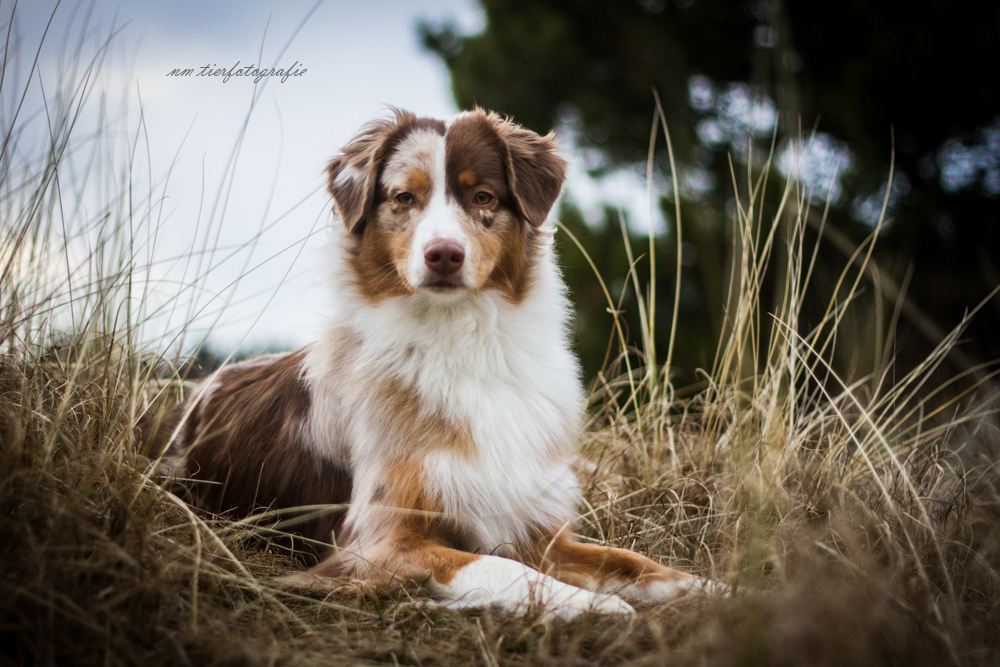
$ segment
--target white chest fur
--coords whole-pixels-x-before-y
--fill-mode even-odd
[[[539,261],[535,285],[525,300],[514,305],[496,293],[469,294],[448,302],[432,294],[390,298],[375,306],[344,297],[334,321],[336,329],[347,330],[359,344],[349,361],[338,367],[356,380],[345,384],[355,386],[365,378],[389,377],[414,391],[422,410],[468,428],[474,451],[433,450],[423,456],[425,484],[442,503],[445,513],[487,551],[519,539],[531,525],[559,528],[574,515],[578,498],[577,480],[569,465],[577,440],[584,401],[577,362],[569,349],[566,333],[568,306],[555,263],[546,247]],[[355,495],[361,502],[379,484],[379,469],[406,445],[380,439],[379,421],[396,417],[379,413],[361,394],[337,397],[331,413],[347,411],[346,443],[349,450],[337,457],[349,459],[355,475]],[[320,356],[337,354],[319,344],[310,355]],[[329,379],[329,387],[346,386],[336,379]]]

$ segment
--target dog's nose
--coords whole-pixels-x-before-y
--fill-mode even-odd
[[[425,263],[430,270],[441,275],[450,275],[460,270],[464,261],[464,251],[460,244],[453,241],[432,241],[425,249]]]

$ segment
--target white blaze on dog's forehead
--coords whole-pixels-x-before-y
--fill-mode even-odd
[[[401,141],[385,164],[382,176],[382,183],[388,189],[405,189],[408,178],[415,171],[425,173],[429,176],[434,175],[431,186],[436,189],[439,185],[435,171],[435,163],[438,158],[437,154],[440,135],[436,132],[429,130],[419,130],[411,133]],[[444,188],[442,180],[440,187]]]
[[[424,258],[425,249],[430,242],[439,240],[457,242],[463,248],[467,260],[461,270],[462,274],[469,271],[473,253],[470,242],[460,220],[462,211],[458,203],[446,197],[445,136],[435,135],[431,175],[431,187],[430,200],[418,220],[412,242],[409,263],[409,279],[412,285],[420,285],[428,273]]]
[[[459,208],[446,197],[445,140],[443,136],[437,135],[434,147],[434,152],[431,172],[432,176],[432,186],[431,197],[415,233],[415,249],[420,249],[421,261],[422,265],[423,245],[432,240],[438,239],[458,241],[465,247],[466,237],[458,218]]]

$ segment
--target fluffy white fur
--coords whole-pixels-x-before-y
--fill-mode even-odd
[[[355,387],[374,387],[373,378],[381,375],[415,388],[423,409],[468,425],[478,450],[474,458],[444,451],[433,452],[424,462],[428,485],[442,497],[446,514],[472,534],[483,553],[504,552],[506,545],[525,539],[524,528],[534,525],[560,525],[572,521],[580,495],[576,478],[569,465],[579,433],[584,399],[576,360],[569,350],[566,327],[570,310],[551,247],[552,229],[543,229],[547,237],[537,265],[536,286],[522,303],[513,306],[499,292],[464,293],[444,303],[434,292],[387,299],[374,307],[354,291],[342,248],[334,247],[334,309],[327,335],[308,352],[306,378],[313,392],[310,441],[322,455],[350,463],[355,475],[355,499],[370,498],[388,461],[396,454],[397,443],[381,438],[380,415],[372,394],[354,392]],[[348,516],[350,531],[370,532],[371,513],[358,506]],[[347,359],[339,347],[346,338],[360,343]]]

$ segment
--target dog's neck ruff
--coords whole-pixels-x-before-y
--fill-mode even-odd
[[[378,386],[386,379],[411,390],[422,414],[435,415],[469,432],[472,451],[431,451],[422,456],[426,487],[441,500],[445,513],[455,518],[476,544],[487,550],[528,539],[531,527],[559,528],[573,516],[579,498],[576,477],[569,467],[579,436],[584,403],[578,364],[567,342],[568,302],[551,247],[551,232],[546,232],[527,297],[515,305],[498,292],[470,292],[444,300],[431,293],[389,298],[373,305],[353,289],[348,271],[335,271],[336,306],[327,336],[310,351],[314,369],[337,368],[327,384],[321,375],[310,378],[320,394],[338,394],[345,370],[352,387],[365,386],[354,395],[338,395],[332,400],[348,409],[354,426],[364,424],[359,433],[379,433]],[[393,460],[407,444],[356,440],[357,450],[343,453],[355,461]],[[344,340],[354,341],[348,354],[342,346]]]
[[[501,292],[492,290],[444,295],[419,291],[412,295],[388,298],[375,305],[368,302],[355,290],[348,266],[342,264],[334,270],[334,305],[330,325],[333,332],[347,333],[360,344],[350,365],[369,373],[387,375],[416,390],[425,407],[467,422],[475,422],[475,415],[461,409],[480,393],[488,389],[512,388],[524,399],[535,398],[557,412],[556,421],[576,421],[583,408],[578,363],[569,350],[567,326],[571,310],[552,250],[552,230],[544,229],[532,277],[533,285],[527,297],[520,303],[511,303]]]

